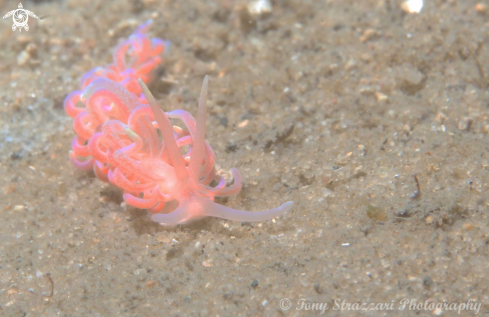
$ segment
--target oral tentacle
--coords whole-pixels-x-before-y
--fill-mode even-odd
[[[207,200],[204,205],[204,215],[209,216],[216,217],[229,220],[247,222],[262,222],[282,215],[292,209],[294,203],[291,201],[285,203],[279,207],[263,211],[256,212],[252,212],[237,210],[221,205],[215,203]]]
[[[180,202],[179,206],[175,210],[170,213],[166,214],[156,214],[151,216],[151,220],[165,226],[174,226],[185,222],[192,217],[191,213],[189,212],[191,208],[192,202],[189,200],[185,200]]]

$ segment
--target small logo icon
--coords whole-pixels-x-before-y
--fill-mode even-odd
[[[23,5],[19,2],[18,9],[8,12],[3,18],[4,19],[9,18],[7,17],[13,16],[13,24],[12,29],[14,32],[18,28],[20,33],[21,32],[23,27],[27,32],[29,29],[29,27],[27,23],[28,21],[28,16],[30,16],[39,20],[39,17],[38,17],[32,12],[28,10],[23,9]]]
[[[281,309],[284,310],[288,310],[290,309],[292,305],[291,301],[287,298],[283,298],[283,300],[282,298],[279,304]]]

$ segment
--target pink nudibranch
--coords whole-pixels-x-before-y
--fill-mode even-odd
[[[168,150],[170,159],[175,172],[175,178],[172,182],[172,190],[167,193],[169,199],[179,201],[177,209],[167,214],[154,214],[150,219],[163,225],[174,225],[188,222],[208,216],[217,217],[230,220],[249,222],[261,222],[279,216],[292,209],[294,203],[290,200],[279,207],[268,210],[256,212],[249,212],[237,210],[218,204],[209,199],[215,196],[226,196],[237,193],[241,187],[241,178],[237,169],[233,169],[234,182],[233,186],[238,187],[237,191],[225,192],[227,188],[213,188],[199,183],[201,166],[205,153],[205,132],[208,76],[206,76],[203,83],[199,103],[195,130],[192,140],[193,146],[188,169],[173,135],[173,129],[167,116],[159,107],[151,93],[141,79],[139,82],[153,112],[158,126],[161,132],[165,146]],[[201,195],[202,191],[208,195]]]

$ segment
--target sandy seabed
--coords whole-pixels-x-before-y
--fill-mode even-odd
[[[255,15],[247,9],[251,3],[227,0],[204,1],[148,0],[113,1],[58,1],[25,2],[23,6],[43,19],[29,19],[29,32],[12,32],[9,18],[0,23],[0,316],[317,316],[322,303],[328,316],[406,316],[457,315],[447,307],[417,306],[400,310],[402,299],[423,303],[479,303],[480,315],[489,312],[489,218],[487,214],[489,171],[489,95],[487,89],[489,25],[487,8],[475,1],[427,0],[421,14],[407,14],[395,0],[323,1],[275,0],[270,14]],[[67,158],[73,134],[71,120],[63,111],[63,98],[78,87],[81,76],[90,69],[111,62],[111,49],[130,34],[138,25],[151,18],[155,21],[149,33],[172,42],[150,87],[165,110],[184,109],[194,114],[203,76],[210,75],[207,139],[216,153],[218,169],[240,168],[245,186],[238,195],[220,203],[242,210],[259,211],[295,200],[294,210],[272,221],[249,224],[212,218],[168,229],[151,222],[147,212],[124,205],[120,190],[95,178],[94,174],[77,171]],[[336,303],[394,303],[394,309],[369,310],[333,309]],[[0,1],[2,15],[18,6],[16,1]],[[473,316],[476,310],[464,309],[460,316]]]

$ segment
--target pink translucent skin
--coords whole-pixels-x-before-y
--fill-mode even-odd
[[[223,178],[217,175],[214,167],[215,155],[211,147],[205,140],[205,130],[208,76],[204,79],[198,110],[197,121],[188,111],[176,110],[166,113],[161,110],[145,84],[150,78],[150,71],[161,62],[158,56],[164,49],[163,40],[149,39],[144,33],[150,25],[147,21],[129,39],[121,43],[114,51],[114,63],[91,71],[82,78],[81,90],[75,91],[67,96],[64,103],[65,110],[70,117],[74,118],[73,126],[77,136],[73,139],[70,160],[80,170],[93,170],[96,176],[103,181],[112,183],[123,190],[123,198],[130,206],[149,210],[153,221],[169,226],[186,223],[208,216],[247,222],[261,222],[278,216],[293,208],[293,202],[287,202],[278,208],[257,212],[239,211],[214,203],[214,198],[235,195],[241,190],[241,175],[237,169],[231,169],[234,181],[229,187]],[[178,207],[170,213],[162,213],[165,203],[170,201],[178,201]],[[168,118],[180,120],[184,126],[172,126]],[[189,148],[186,152],[182,152],[183,147]]]
[[[74,119],[73,127],[77,135],[73,141],[73,149],[70,153],[70,158],[74,165],[83,170],[94,169],[97,175],[105,170],[95,166],[95,162],[87,149],[87,142],[95,133],[99,132],[104,122],[110,119],[115,119],[126,121],[131,111],[141,103],[147,103],[141,93],[141,89],[138,83],[139,78],[146,82],[151,81],[151,73],[161,62],[160,54],[165,50],[165,41],[156,38],[150,39],[145,33],[153,22],[149,20],[138,28],[129,38],[118,45],[113,52],[114,63],[93,69],[83,76],[80,86],[81,90],[77,90],[69,94],[64,101],[64,108],[67,114]],[[101,179],[107,180],[107,175]],[[109,90],[112,94],[106,94]]]
[[[171,226],[190,222],[204,217],[211,216],[232,220],[251,222],[260,222],[279,216],[292,208],[294,202],[288,202],[277,208],[258,212],[240,211],[214,203],[214,197],[223,197],[235,195],[241,190],[241,175],[237,169],[231,169],[234,180],[232,185],[226,187],[226,181],[215,173],[214,165],[215,157],[213,150],[205,140],[206,100],[208,80],[206,76],[203,86],[196,120],[187,111],[177,110],[167,113],[161,110],[144,83],[140,80],[141,87],[150,105],[142,104],[133,109],[126,123],[112,119],[105,122],[100,132],[93,134],[88,143],[88,148],[95,162],[95,169],[97,176],[105,174],[101,169],[105,168],[109,182],[124,190],[123,199],[131,206],[148,209],[153,214],[152,220],[163,225]],[[168,201],[179,201],[177,209],[167,214],[161,212]],[[115,84],[105,85],[107,97],[121,93]],[[184,126],[180,127],[172,126],[168,118],[181,120]],[[182,146],[189,146],[189,150],[182,154]],[[210,186],[213,181],[218,185]]]
[[[151,217],[152,220],[161,224],[170,226],[185,223],[208,216],[218,217],[230,220],[249,222],[261,222],[279,216],[293,208],[293,201],[286,202],[282,206],[265,211],[255,212],[249,212],[237,210],[214,203],[211,198],[215,196],[226,196],[235,194],[241,189],[241,178],[237,169],[233,169],[234,183],[230,188],[212,188],[201,183],[202,176],[201,172],[205,164],[206,147],[205,136],[206,106],[208,81],[208,76],[206,76],[202,87],[195,130],[190,132],[192,136],[192,152],[188,166],[180,153],[177,143],[172,134],[172,127],[167,116],[159,107],[144,83],[139,81],[144,93],[149,102],[158,126],[162,134],[174,170],[167,184],[162,184],[162,189],[167,190],[168,200],[176,200],[180,203],[177,209],[168,214],[156,214]]]

